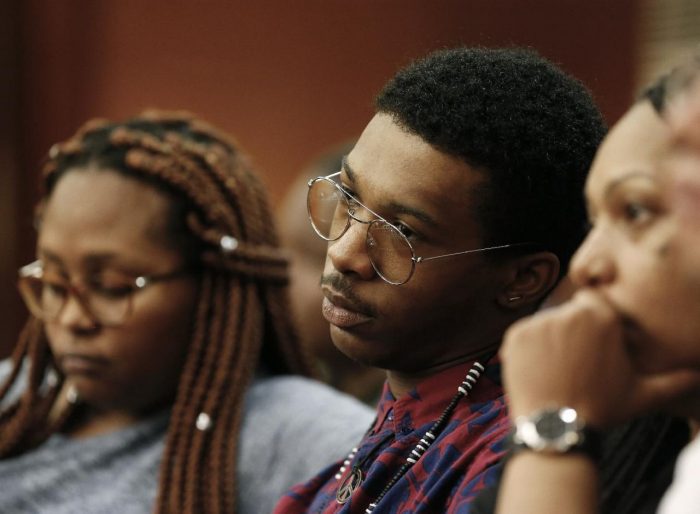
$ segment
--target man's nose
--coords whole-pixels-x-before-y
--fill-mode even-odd
[[[367,225],[351,219],[350,224],[347,230],[338,240],[329,242],[327,254],[334,268],[339,272],[345,274],[354,274],[364,280],[371,280],[376,274],[373,267],[366,248]]]

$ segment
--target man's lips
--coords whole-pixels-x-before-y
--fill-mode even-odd
[[[324,290],[324,297],[322,305],[322,313],[325,319],[331,324],[340,328],[348,328],[362,324],[371,320],[372,318],[369,314],[362,312],[360,307],[341,296],[332,294]]]

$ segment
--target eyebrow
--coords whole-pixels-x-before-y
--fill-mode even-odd
[[[347,155],[346,155],[342,157],[342,160],[341,171],[345,171],[347,177],[350,182],[355,183],[356,181],[356,175],[354,171],[349,164],[347,159]]]
[[[116,254],[109,252],[102,252],[104,253],[90,254],[84,258],[85,264],[89,267],[98,267],[115,259]],[[63,265],[63,261],[59,255],[51,251],[44,248],[39,249],[40,258],[56,264]]]
[[[40,256],[45,259],[50,261],[61,262],[61,259],[57,255],[50,251],[42,248],[40,248],[38,253],[42,255]]]
[[[415,218],[429,226],[436,228],[439,226],[438,225],[433,218],[423,211],[401,203],[395,202],[390,202],[386,204],[388,209],[395,213],[408,215]],[[342,171],[345,171],[348,181],[356,185],[357,178],[356,173],[349,164],[346,155],[342,159]]]
[[[411,216],[432,227],[438,228],[438,224],[429,215],[422,211],[399,203],[391,202],[388,207],[394,212]]]
[[[616,179],[607,185],[604,191],[604,198],[607,199],[614,192],[617,187],[630,180],[637,178],[641,178],[653,183],[658,183],[654,176],[647,172],[641,171],[631,171]]]

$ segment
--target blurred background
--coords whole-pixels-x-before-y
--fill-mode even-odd
[[[681,60],[700,40],[700,2],[694,0],[257,0],[1,0],[0,5],[0,283],[0,358],[10,350],[26,314],[15,288],[16,268],[32,260],[35,237],[32,221],[33,206],[38,195],[38,169],[51,143],[68,137],[84,120],[93,117],[123,118],[149,107],[190,110],[231,132],[252,157],[270,189],[273,202],[278,203],[297,174],[325,148],[357,136],[372,115],[373,97],[398,68],[436,48],[459,45],[506,46],[518,45],[532,47],[583,81],[592,91],[609,123],[613,123],[626,109],[642,85],[660,71]]]

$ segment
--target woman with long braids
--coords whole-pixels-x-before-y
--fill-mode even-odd
[[[264,188],[237,146],[224,134],[187,114],[149,112],[120,124],[99,120],[87,123],[70,140],[52,147],[43,171],[43,195],[37,214],[37,260],[20,269],[20,290],[32,314],[10,359],[0,365],[0,512],[198,513],[265,513],[288,486],[302,480],[359,437],[372,417],[363,405],[308,379],[278,375],[312,374],[305,354],[299,346],[288,314],[286,261],[279,248]]]

